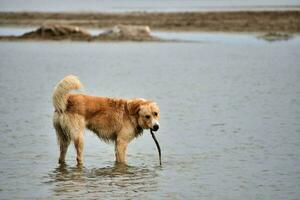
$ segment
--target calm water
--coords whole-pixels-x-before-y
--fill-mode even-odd
[[[246,42],[227,42],[213,41],[197,43],[134,43],[128,42],[112,43],[60,42],[0,42],[0,132],[1,136],[0,149],[0,199],[66,199],[70,198],[101,199],[262,199],[300,199],[300,72],[300,40],[270,43],[250,41]],[[158,157],[154,142],[148,132],[129,145],[128,160],[129,167],[114,166],[114,147],[102,142],[90,132],[86,131],[85,156],[84,168],[76,168],[74,148],[70,148],[67,157],[67,167],[60,167],[57,163],[58,149],[51,119],[53,110],[51,100],[51,95],[54,85],[67,74],[77,74],[85,86],[84,92],[89,94],[119,97],[142,97],[156,100],[161,108],[161,129],[156,133],[162,148],[163,167],[158,167]]]
[[[262,35],[262,33],[233,33],[211,32],[178,32],[156,31],[151,31],[151,35],[162,39],[169,40],[173,40],[191,42],[203,42],[226,43],[245,44],[249,43],[253,44],[258,43],[264,44],[269,42],[268,41],[261,39],[256,38]],[[0,27],[0,36],[20,36],[27,32],[34,31],[39,27]],[[101,33],[105,32],[106,29],[87,29],[88,32],[95,36]],[[295,43],[300,43],[300,34],[294,34],[291,38],[290,42]],[[278,44],[279,41],[275,42]]]
[[[199,0],[126,0],[119,1],[113,0],[63,0],[65,1],[57,0],[0,0],[0,11],[41,11],[60,12],[65,11],[69,12],[80,11],[87,12],[91,11],[96,12],[117,12],[140,11],[156,12],[157,11],[169,12],[176,11],[202,11],[235,10],[287,10],[285,9],[294,10],[300,10],[300,4],[299,0],[252,0],[250,1],[240,0]]]

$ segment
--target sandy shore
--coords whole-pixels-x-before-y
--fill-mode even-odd
[[[160,30],[183,31],[211,31],[234,32],[277,32],[300,33],[300,11],[235,11],[231,12],[189,12],[167,13],[148,13],[144,12],[130,13],[50,13],[28,12],[0,12],[0,26],[40,26],[43,24],[49,23],[69,25],[73,25],[91,28],[105,28],[120,24],[129,25],[148,25],[151,29]]]

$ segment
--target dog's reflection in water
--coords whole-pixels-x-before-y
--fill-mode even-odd
[[[146,195],[150,192],[156,191],[158,187],[157,178],[158,175],[154,169],[148,169],[145,167],[135,167],[124,164],[115,164],[112,166],[108,167],[88,169],[83,166],[71,167],[64,165],[60,165],[53,171],[49,173],[50,181],[47,181],[47,184],[52,184],[54,195],[63,198],[75,197],[93,198],[116,197],[114,198],[122,197],[126,192],[126,197],[140,197]]]

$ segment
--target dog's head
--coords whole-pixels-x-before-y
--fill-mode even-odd
[[[158,122],[160,117],[159,108],[157,104],[155,102],[142,99],[133,99],[128,102],[128,108],[129,114],[135,116],[137,120],[139,126],[143,129],[151,129],[156,132],[159,128],[159,122]]]

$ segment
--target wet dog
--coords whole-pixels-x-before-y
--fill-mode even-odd
[[[84,132],[85,128],[86,128],[94,132],[99,138],[105,142],[113,142],[115,145],[115,150],[116,162],[121,163],[126,163],[126,153],[127,145],[135,138],[141,135],[144,129],[150,129],[156,132],[159,128],[159,107],[155,102],[139,98],[131,99],[128,100],[104,97],[99,97],[82,94],[70,94],[70,91],[73,90],[82,88],[82,84],[76,76],[70,75],[60,81],[55,88],[53,94],[53,103],[55,110],[53,118],[53,122],[57,137],[60,150],[59,163],[65,163],[65,158],[69,144],[73,141],[76,149],[77,157],[77,164],[81,165],[83,162]]]

